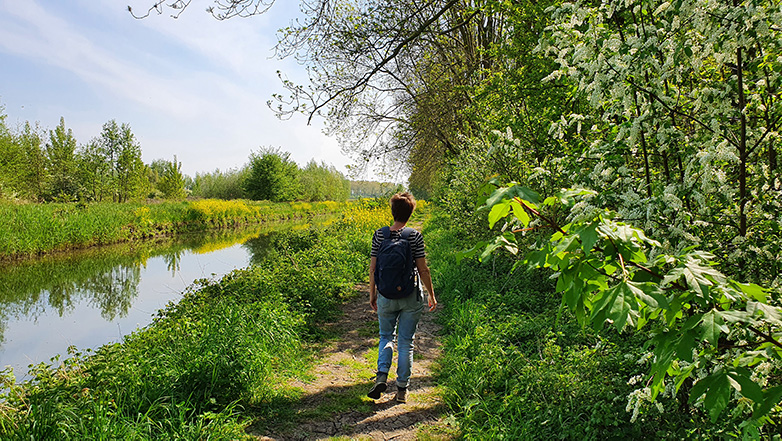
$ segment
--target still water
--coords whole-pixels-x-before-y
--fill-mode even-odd
[[[250,230],[193,235],[160,241],[103,247],[0,266],[0,369],[11,366],[18,381],[27,380],[28,365],[49,362],[58,354],[67,355],[67,348],[72,345],[81,350],[98,347],[106,343],[122,341],[122,337],[151,322],[153,315],[171,301],[176,302],[195,280],[218,278],[237,268],[245,267],[264,253],[270,236],[281,229],[297,227],[279,225],[275,227],[260,227]]]

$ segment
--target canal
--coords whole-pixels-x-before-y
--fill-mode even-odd
[[[81,351],[108,343],[121,341],[124,336],[150,323],[155,313],[170,302],[176,302],[195,280],[219,278],[235,269],[245,267],[263,255],[270,238],[275,232],[290,228],[302,228],[301,224],[278,224],[242,230],[221,231],[188,235],[160,240],[103,247],[3,264],[0,268],[0,369],[11,367],[18,381],[29,379],[28,366],[40,363],[52,363],[55,356],[66,357],[68,347],[73,346]]]

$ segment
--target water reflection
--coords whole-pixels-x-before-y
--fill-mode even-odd
[[[28,364],[48,361],[54,355],[63,353],[71,343],[80,348],[95,347],[108,342],[121,340],[122,336],[150,322],[152,315],[170,301],[178,299],[184,289],[195,279],[221,276],[236,268],[246,266],[255,255],[262,256],[269,241],[268,234],[281,226],[277,226],[238,231],[225,231],[187,236],[138,244],[103,247],[12,264],[4,264],[0,270],[0,367],[12,365],[18,380],[22,379]]]

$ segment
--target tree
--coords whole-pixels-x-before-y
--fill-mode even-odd
[[[268,148],[260,150],[256,153],[252,153],[250,157],[249,172],[243,186],[246,193],[253,200],[269,200],[275,202],[292,201],[301,197],[302,191],[299,179],[299,170],[297,164],[290,159],[290,154],[277,149]]]
[[[18,191],[18,174],[20,166],[23,162],[23,155],[20,147],[17,143],[14,135],[7,126],[5,121],[7,117],[4,113],[4,106],[0,106],[0,197],[7,197],[12,195]]]
[[[782,15],[776,2],[760,0],[741,3],[687,0],[673,3],[658,1],[627,5],[612,2],[564,4],[555,11],[550,37],[541,41],[540,49],[555,57],[560,66],[548,78],[567,78],[591,107],[562,117],[551,129],[553,136],[585,146],[580,161],[591,163],[598,171],[581,177],[581,184],[600,190],[602,202],[617,209],[625,218],[642,221],[642,226],[678,248],[698,243],[719,255],[730,258],[740,271],[750,258],[767,260],[768,265],[754,265],[758,280],[778,277],[780,264],[763,256],[777,254],[781,248],[778,240],[764,241],[756,251],[734,249],[752,235],[771,238],[775,216],[782,208],[782,183],[777,156],[782,110],[782,76],[780,60],[782,53]]]
[[[186,197],[185,180],[181,170],[181,162],[178,162],[175,155],[173,161],[166,161],[159,181],[157,187],[164,195],[167,199],[180,199]]]
[[[102,148],[100,140],[95,138],[79,150],[77,154],[77,162],[81,184],[84,189],[86,197],[94,201],[102,201],[106,197],[111,196],[112,180],[112,167]]]
[[[228,200],[235,199],[239,199],[245,197],[245,191],[243,187],[249,173],[249,165],[239,169],[233,169],[226,171],[221,171],[217,168],[214,172],[208,173],[196,173],[192,188],[192,192],[194,196],[206,198],[215,198]]]
[[[532,229],[540,230],[539,240],[519,263],[525,263],[534,268],[551,268],[557,280],[556,291],[562,295],[562,306],[572,311],[580,324],[589,325],[599,332],[608,323],[619,331],[648,329],[654,357],[648,383],[651,402],[668,387],[674,390],[674,397],[686,383],[689,395],[682,401],[692,404],[702,396],[711,421],[716,421],[734,398],[734,392],[745,401],[736,404],[738,412],[762,426],[768,413],[781,402],[782,392],[778,376],[758,367],[764,362],[778,365],[782,359],[782,309],[766,290],[757,285],[733,280],[712,266],[713,254],[690,247],[674,254],[667,254],[659,242],[647,236],[643,231],[617,219],[617,213],[605,209],[567,224],[561,224],[557,219],[559,210],[577,210],[577,201],[596,196],[593,191],[578,189],[563,190],[543,200],[533,190],[514,183],[498,188],[493,181],[485,188],[491,192],[484,200],[490,228],[500,221],[506,221],[506,229],[493,241],[476,248],[475,253],[483,249],[482,260],[497,250],[505,249],[515,255],[523,250],[518,239]]]
[[[49,142],[46,146],[46,154],[48,161],[50,178],[47,189],[47,199],[55,199],[74,200],[77,196],[79,192],[79,188],[76,173],[76,157],[75,155],[77,143],[71,129],[66,129],[64,118],[61,117],[59,125],[53,131],[49,130]]]
[[[114,119],[104,124],[99,140],[100,146],[99,153],[105,156],[105,160],[109,167],[111,173],[110,178],[110,185],[112,189],[112,199],[117,202],[124,202],[139,195],[142,188],[142,181],[144,165],[141,159],[141,149],[129,125],[125,124],[119,125]]]
[[[312,159],[304,168],[300,170],[300,180],[302,191],[302,196],[304,200],[313,201],[323,201],[327,200],[340,201],[346,201],[350,194],[349,183],[342,174],[333,167],[324,163],[318,164]]]
[[[483,69],[493,69],[494,62],[489,49],[503,40],[507,29],[513,28],[504,18],[504,2],[489,0],[433,0],[425,2],[411,0],[385,1],[316,0],[300,2],[305,20],[282,30],[277,50],[280,57],[293,56],[308,68],[310,85],[303,86],[281,78],[289,96],[276,95],[269,104],[283,119],[296,112],[304,112],[310,121],[315,115],[326,116],[330,133],[339,135],[344,149],[358,158],[359,162],[393,173],[400,169],[409,169],[406,162],[411,152],[416,151],[418,180],[431,181],[445,154],[457,154],[465,139],[481,127],[463,111],[471,103],[474,84],[484,78]],[[250,15],[267,10],[274,1],[217,1],[219,12],[211,11],[219,19]],[[180,14],[189,2],[155,2],[145,15],[168,7]]]
[[[47,183],[47,160],[43,144],[43,138],[42,131],[38,125],[33,126],[28,122],[26,122],[22,131],[18,136],[16,141],[21,148],[21,151],[24,157],[24,166],[18,171],[19,177],[20,190],[28,195],[33,199],[37,201],[42,201],[44,196]]]

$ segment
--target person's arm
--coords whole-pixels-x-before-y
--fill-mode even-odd
[[[377,295],[375,282],[374,278],[375,270],[377,262],[377,257],[371,257],[370,261],[369,276],[370,305],[374,311],[377,311]]]
[[[424,285],[428,293],[428,299],[429,311],[435,311],[437,304],[437,300],[436,300],[431,278],[431,274],[427,264],[426,259],[422,257],[423,258],[417,258],[415,261],[421,281]]]

